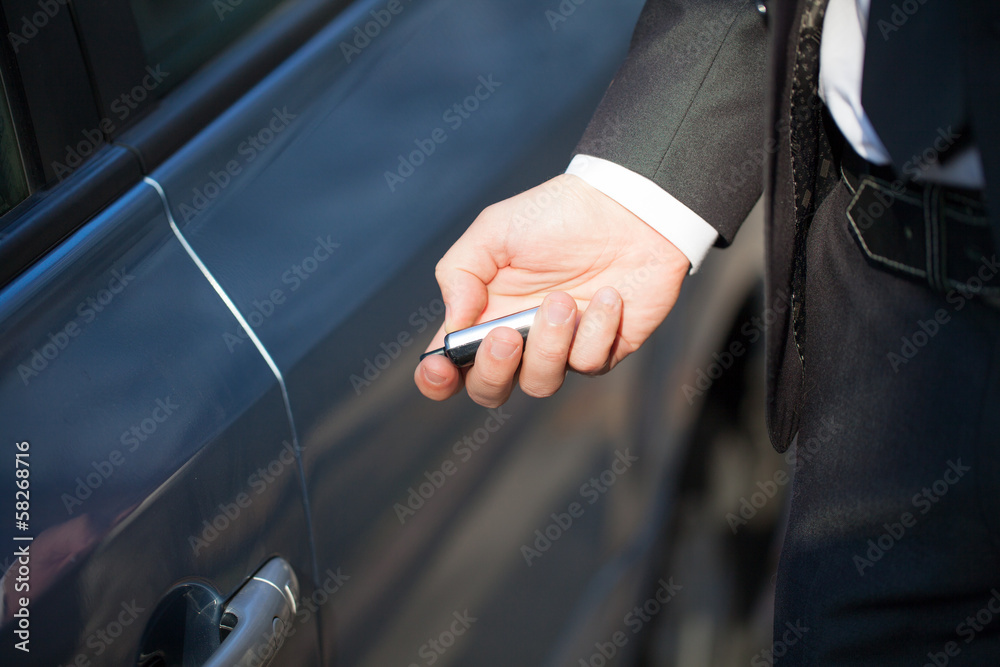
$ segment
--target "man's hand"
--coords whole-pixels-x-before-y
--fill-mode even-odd
[[[520,365],[519,382],[524,393],[538,398],[554,394],[562,385],[567,368],[585,374],[603,374],[640,347],[673,308],[690,261],[671,243],[622,206],[574,175],[564,175],[484,210],[439,262],[435,271],[446,307],[445,323],[428,349],[442,346],[445,333],[542,305],[522,351],[522,337],[512,328],[492,330],[478,350],[474,367],[459,370],[443,356],[433,355],[421,361],[415,372],[415,381],[422,394],[441,401],[466,388],[471,399],[485,407],[496,407],[508,400]]]

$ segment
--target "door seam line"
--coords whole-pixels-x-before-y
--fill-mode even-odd
[[[287,389],[283,375],[273,358],[231,298],[199,256],[179,228],[171,211],[163,188],[157,181],[149,176],[144,176],[143,180],[158,193],[168,222],[173,233],[188,255],[243,329],[272,372],[279,386],[291,434],[293,446],[299,470],[300,483],[306,517],[314,587],[319,585],[317,551],[314,543],[312,515],[308,491],[305,478],[301,447]]]

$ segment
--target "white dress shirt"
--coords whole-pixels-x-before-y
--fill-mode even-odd
[[[819,93],[844,137],[858,154],[874,164],[889,164],[890,158],[861,105],[861,84],[870,0],[829,0],[824,20],[820,57]],[[580,177],[636,215],[681,250],[691,263],[690,273],[696,272],[718,236],[715,229],[684,204],[648,179],[616,164],[586,155],[576,155],[565,172]],[[982,188],[985,182],[979,152],[975,147],[968,147],[949,160],[945,168],[936,163],[920,165],[920,178],[963,187]]]

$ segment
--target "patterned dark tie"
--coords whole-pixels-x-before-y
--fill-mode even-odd
[[[937,160],[955,141],[954,137],[964,129],[967,118],[959,9],[962,0],[871,0],[862,83],[862,104],[878,135],[889,152],[893,163],[903,176],[912,176],[911,170],[903,165]]]
[[[791,84],[789,136],[795,208],[795,225],[791,304],[792,308],[791,327],[800,360],[804,360],[806,329],[805,287],[806,283],[806,241],[810,225],[818,204],[838,180],[829,141],[823,126],[822,105],[818,93],[820,41],[828,0],[805,0],[801,3]]]

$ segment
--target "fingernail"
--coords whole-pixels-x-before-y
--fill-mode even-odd
[[[599,290],[598,299],[602,304],[609,306],[614,306],[618,304],[619,298],[615,291],[609,288]]]
[[[439,385],[445,382],[446,378],[430,370],[429,368],[425,367],[423,371],[426,380],[431,384],[435,385]]]
[[[501,339],[491,339],[490,353],[495,359],[502,360],[511,357],[517,349],[517,345]]]
[[[546,317],[548,322],[553,325],[562,325],[568,321],[572,313],[572,309],[563,303],[554,301],[549,301],[546,305]]]

